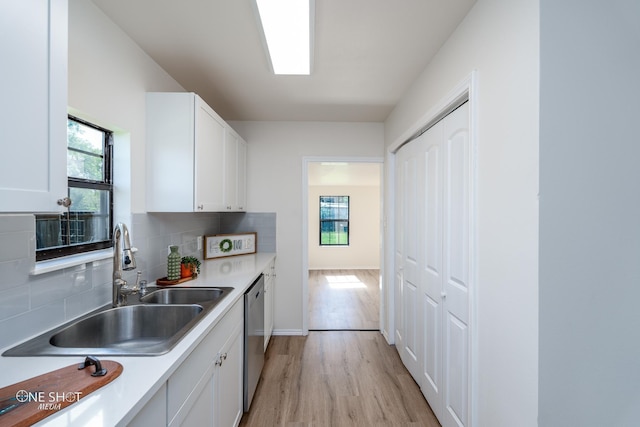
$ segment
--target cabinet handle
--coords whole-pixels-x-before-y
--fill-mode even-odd
[[[57,204],[66,208],[67,208],[72,205],[72,201],[69,197],[65,197],[61,199],[59,199],[57,200]]]
[[[221,366],[223,365],[223,361],[227,359],[227,353],[225,352],[224,354],[218,353],[216,358],[215,365],[217,366]]]
[[[204,205],[202,204],[198,205],[197,208],[198,210],[202,210],[204,209]]]

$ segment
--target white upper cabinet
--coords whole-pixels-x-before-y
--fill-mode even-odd
[[[237,206],[237,192],[228,190],[231,181],[235,189],[238,181],[246,182],[244,176],[238,177],[237,149],[238,141],[229,141],[229,135],[234,134],[240,140],[236,133],[195,93],[147,93],[147,212],[217,212],[239,210]],[[246,169],[243,164],[242,172],[243,176]]]
[[[247,148],[246,143],[230,126],[225,133],[225,164],[230,172],[225,174],[224,178],[225,184],[225,210],[230,211],[244,211],[246,208],[246,158]]]
[[[236,184],[237,192],[237,206],[239,211],[246,211],[246,206],[247,202],[246,197],[247,169],[246,165],[247,161],[247,143],[241,138],[238,139],[238,154],[236,168],[237,166],[237,180]]]
[[[0,212],[54,212],[62,209],[56,201],[67,196],[66,161],[67,83],[67,34],[68,8],[66,0],[45,0],[11,1],[2,0],[0,4],[0,55],[3,64],[0,68],[0,82],[2,93],[0,101],[0,142],[3,148],[5,160],[0,170]]]

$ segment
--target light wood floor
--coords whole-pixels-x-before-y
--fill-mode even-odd
[[[309,329],[330,329],[379,330],[379,270],[310,270],[309,275]]]
[[[440,427],[438,422],[413,379],[403,365],[394,347],[388,345],[379,332],[359,331],[332,331],[328,332],[311,332],[307,337],[297,336],[273,336],[268,347],[264,369],[249,412],[244,415],[239,426],[285,426],[290,427],[313,426],[349,427],[354,426],[407,426]]]

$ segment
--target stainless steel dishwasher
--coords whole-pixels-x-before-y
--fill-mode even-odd
[[[262,274],[256,280],[245,294],[244,329],[244,410],[246,413],[249,409],[259,380],[264,363],[264,278]]]

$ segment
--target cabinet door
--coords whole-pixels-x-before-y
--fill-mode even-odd
[[[196,95],[195,100],[195,184],[194,211],[219,211],[225,209],[224,194],[225,156],[224,146],[225,127],[213,110]]]
[[[224,194],[225,210],[234,211],[237,204],[237,163],[238,137],[232,129],[228,128],[225,130],[224,147],[225,168],[224,179]]]
[[[265,279],[265,324],[264,349],[266,350],[273,332],[274,324],[274,312],[275,290],[275,261],[272,261],[268,269],[264,271]]]
[[[2,85],[2,95],[0,99],[0,140],[4,146],[6,159],[0,169],[0,212],[51,212],[61,210],[56,201],[67,195],[66,162],[67,52],[67,0],[41,0],[17,1],[1,0],[0,5],[0,54],[3,64],[0,68],[0,81]]]
[[[237,179],[236,186],[236,209],[240,211],[246,210],[246,182],[247,178],[246,176],[247,170],[246,166],[247,156],[247,143],[242,138],[238,138],[236,175]]]
[[[271,303],[273,297],[273,293],[271,281],[266,272],[265,271],[264,304],[265,304],[264,311],[264,349],[266,352],[272,331],[272,327],[271,323],[273,318],[272,304]]]
[[[224,186],[224,196],[225,210],[230,211],[242,211],[246,210],[246,167],[247,145],[245,141],[231,128],[227,127],[225,131],[224,152],[225,161]]]
[[[215,407],[215,425],[221,427],[233,427],[239,425],[243,412],[243,325],[241,323],[236,326],[223,347],[220,352],[221,357],[217,362],[217,369],[215,374],[216,386],[216,393],[214,397]]]
[[[166,398],[167,388],[165,383],[145,405],[127,426],[128,427],[164,426],[167,425],[167,403]]]
[[[215,373],[210,372],[204,380],[202,389],[200,389],[195,401],[184,418],[179,425],[181,427],[199,427],[211,425],[215,415],[212,403],[213,401],[215,379]],[[148,426],[151,426],[155,424],[149,423]]]

